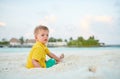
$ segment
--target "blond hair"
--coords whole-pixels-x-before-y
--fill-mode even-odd
[[[47,27],[43,25],[40,25],[36,27],[34,31],[34,37],[37,33],[38,35],[39,30],[48,30],[49,31],[48,27]]]

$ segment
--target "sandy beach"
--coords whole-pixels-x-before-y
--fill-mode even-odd
[[[0,53],[0,79],[120,79],[120,50],[116,50],[111,51],[107,50],[109,51],[90,52],[86,52],[76,53],[73,52],[68,54],[68,53],[63,52],[65,55],[65,57],[62,62],[50,68],[44,69],[46,68],[41,68],[27,69],[25,66],[26,60],[28,53]],[[58,53],[57,55],[59,55]]]

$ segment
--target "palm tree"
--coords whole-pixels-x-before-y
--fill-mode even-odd
[[[24,38],[22,37],[24,36],[20,37],[20,40],[19,38],[21,45],[24,43]]]

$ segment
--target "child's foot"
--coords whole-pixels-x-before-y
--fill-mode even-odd
[[[63,59],[64,58],[64,54],[61,54],[60,59]]]

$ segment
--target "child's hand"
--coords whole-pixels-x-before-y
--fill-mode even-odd
[[[59,58],[59,60],[57,60],[57,64],[61,62],[62,62],[63,57],[64,59],[64,54],[61,54]]]
[[[64,58],[64,54],[61,54],[60,59],[63,59]]]

